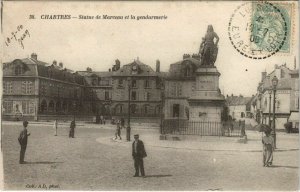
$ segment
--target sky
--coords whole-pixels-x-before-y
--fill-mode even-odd
[[[12,37],[11,33],[17,30],[18,25],[24,27],[15,35],[20,38],[27,29],[27,35],[23,40],[24,49],[17,41],[12,40],[8,45],[3,44],[3,62],[8,62],[18,58],[25,58],[30,56],[33,52],[37,54],[39,60],[51,63],[55,60],[59,62],[63,62],[64,66],[75,71],[82,71],[89,67],[94,71],[108,71],[117,59],[121,60],[121,65],[129,63],[138,57],[140,61],[151,66],[155,71],[155,63],[158,58],[161,64],[161,71],[168,71],[170,65],[182,59],[182,55],[186,53],[190,54],[198,53],[201,39],[205,35],[208,25],[212,24],[216,33],[220,36],[218,57],[215,64],[220,74],[220,88],[222,93],[249,96],[255,93],[263,71],[271,72],[276,64],[279,65],[286,64],[290,69],[294,69],[295,56],[298,70],[299,50],[298,14],[296,8],[293,13],[293,30],[291,44],[289,53],[279,53],[264,60],[255,60],[242,56],[233,48],[228,36],[228,24],[231,16],[236,8],[244,2],[232,1],[198,2],[194,1],[182,2],[177,1],[173,2],[139,2],[135,1],[129,2],[99,2],[93,1],[89,2],[67,1],[63,2],[53,1],[40,2],[34,1],[13,2],[5,1],[3,9],[3,38]],[[75,18],[70,20],[49,20],[41,19],[41,15],[71,15],[72,17],[101,15],[120,16],[132,15],[137,16],[151,15],[168,17],[163,20],[105,20],[101,19],[85,20]],[[36,19],[29,19],[29,15],[34,15]]]

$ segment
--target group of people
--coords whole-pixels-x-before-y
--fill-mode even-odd
[[[135,172],[134,177],[138,177],[141,172],[141,176],[145,177],[144,165],[143,158],[147,157],[147,153],[146,153],[143,141],[140,140],[138,134],[137,134],[135,135],[134,136],[134,141],[132,144],[132,155],[134,162]],[[28,125],[28,121],[23,121],[23,128],[20,133],[18,139],[19,143],[21,147],[20,154],[19,163],[24,165],[25,161],[24,161],[26,149],[27,148],[28,136],[30,136],[30,134],[27,129]],[[69,137],[74,138],[75,128],[76,126],[75,121],[72,121],[70,125]],[[117,122],[117,129],[119,130],[123,127],[125,123],[123,118]],[[57,136],[57,131],[58,123],[56,119],[53,126],[55,130],[55,134],[53,135]],[[117,131],[117,134],[121,140],[120,131]]]

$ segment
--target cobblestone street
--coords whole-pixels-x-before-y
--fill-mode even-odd
[[[75,139],[68,139],[68,124],[59,127],[58,136],[54,136],[52,125],[33,124],[29,123],[28,130],[30,134],[25,159],[28,163],[23,165],[18,164],[20,147],[17,139],[19,131],[22,127],[21,122],[17,123],[3,122],[2,127],[2,142],[4,173],[4,189],[9,190],[41,190],[45,189],[74,190],[270,190],[298,190],[298,180],[299,149],[298,134],[278,133],[278,149],[274,155],[274,166],[270,168],[262,167],[262,158],[260,133],[253,131],[248,131],[247,135],[249,140],[247,144],[237,143],[237,138],[191,137],[190,143],[187,139],[180,141],[158,141],[158,130],[152,129],[133,129],[132,134],[139,133],[141,138],[144,142],[148,156],[145,161],[146,178],[138,178],[132,177],[134,173],[133,161],[131,155],[130,143],[123,141],[111,141],[115,131],[114,127],[109,125],[105,127],[94,125],[89,128],[85,126],[78,126],[75,131]],[[122,138],[126,139],[123,129]]]

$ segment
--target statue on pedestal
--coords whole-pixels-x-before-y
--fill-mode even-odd
[[[201,65],[204,66],[209,66],[213,67],[217,57],[218,51],[218,45],[219,39],[218,35],[214,32],[213,27],[212,25],[209,25],[207,29],[207,33],[206,33],[205,37],[202,38],[202,43],[201,41],[199,53],[201,57]],[[214,39],[216,39],[216,42],[214,42]]]

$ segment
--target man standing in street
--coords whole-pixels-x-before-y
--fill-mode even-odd
[[[54,136],[57,136],[57,133],[58,123],[57,119],[55,119],[53,127],[54,129]]]
[[[69,133],[69,138],[74,138],[76,124],[74,119],[73,121],[71,121]]]
[[[134,136],[134,141],[132,145],[132,154],[134,161],[135,173],[134,177],[139,177],[139,171],[140,171],[142,176],[145,177],[145,175],[143,159],[144,158],[147,156],[144,146],[143,142],[140,140],[139,139],[139,135],[137,134],[135,135]]]
[[[20,133],[19,137],[18,138],[19,144],[21,145],[20,158],[19,162],[20,164],[24,164],[25,162],[24,160],[26,148],[27,146],[28,135],[29,137],[30,133],[27,133],[27,129],[26,129],[28,125],[28,122],[27,121],[23,121],[23,129]]]

